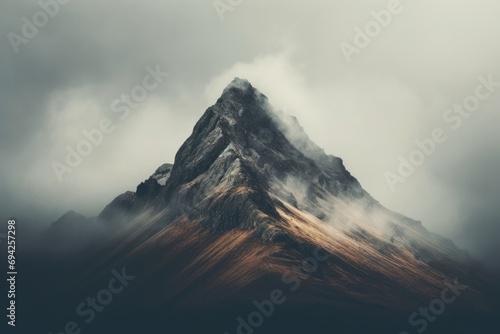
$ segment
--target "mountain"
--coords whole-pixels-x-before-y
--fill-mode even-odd
[[[65,282],[53,290],[54,298],[64,301],[64,305],[75,305],[109,280],[110,272],[124,268],[136,278],[107,313],[110,320],[97,320],[101,327],[142,331],[146,325],[155,330],[167,319],[166,328],[182,333],[224,333],[283,332],[346,333],[351,332],[376,333],[392,330],[416,331],[425,327],[442,333],[444,329],[471,330],[484,326],[498,311],[498,291],[496,278],[485,271],[481,265],[447,239],[426,230],[420,222],[388,210],[373,198],[347,170],[340,158],[327,154],[310,140],[296,119],[273,108],[266,97],[245,80],[236,78],[225,89],[215,104],[207,109],[175,156],[174,164],[163,164],[133,192],[127,192],[114,199],[92,222],[106,230],[102,239],[88,243],[87,251],[78,253],[61,275]],[[66,230],[76,231],[83,239],[88,219],[73,213],[54,223],[49,234],[71,239]],[[430,314],[419,314],[409,321],[413,313],[448,294],[449,299],[454,290],[453,303],[436,302],[431,311],[442,305],[447,309]],[[49,311],[54,322],[66,314],[57,306]],[[63,286],[78,292],[77,296],[68,297]]]

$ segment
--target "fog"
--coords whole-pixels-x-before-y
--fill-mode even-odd
[[[310,138],[328,153],[342,158],[346,167],[370,194],[388,208],[419,220],[430,230],[451,238],[461,247],[493,264],[499,265],[494,255],[499,252],[500,212],[497,204],[500,193],[499,112],[500,92],[493,92],[454,130],[443,118],[448,109],[475,93],[481,76],[500,82],[499,3],[493,0],[463,1],[403,1],[377,33],[360,44],[357,27],[362,31],[389,9],[388,1],[243,1],[222,12],[210,1],[72,1],[60,7],[29,39],[23,36],[23,26],[42,10],[38,1],[4,2],[0,4],[0,139],[0,211],[4,220],[11,216],[34,226],[45,226],[70,209],[93,217],[117,195],[134,188],[164,162],[172,162],[176,152],[206,108],[215,103],[225,86],[235,77],[245,78],[268,97],[275,108],[296,116]],[[386,179],[386,172],[397,173],[399,155],[407,159],[417,147],[415,141],[430,138],[435,128],[442,128],[447,136],[411,175],[391,189]],[[81,131],[99,128],[103,119],[109,119],[114,127],[71,172],[64,173],[62,183],[54,171],[53,162],[65,163],[68,147],[75,149],[85,137]],[[149,67],[169,73],[154,89],[147,89],[147,98],[134,104],[125,120],[112,109],[114,101],[138,91],[134,88],[143,85]],[[345,44],[357,49],[346,57]],[[12,33],[25,39],[13,44]]]

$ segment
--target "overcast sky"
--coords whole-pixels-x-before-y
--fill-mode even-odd
[[[481,76],[500,82],[500,2],[493,0],[439,0],[401,0],[399,7],[389,1],[316,0],[302,1],[234,0],[204,1],[93,1],[73,0],[66,4],[46,7],[53,15],[39,14],[42,8],[37,1],[2,1],[0,5],[0,174],[0,211],[4,220],[10,217],[41,225],[49,224],[70,208],[93,217],[120,192],[133,189],[164,162],[173,162],[175,153],[205,109],[214,103],[224,87],[235,76],[245,78],[270,98],[272,105],[296,116],[312,139],[329,153],[341,157],[350,171],[373,196],[389,208],[419,220],[430,230],[451,238],[460,246],[493,262],[500,249],[498,238],[500,234],[500,146],[500,88],[482,100],[476,110],[455,129],[457,123],[443,120],[447,109],[475,94]],[[53,161],[65,163],[67,145],[74,148],[85,138],[81,131],[94,129],[108,117],[114,127],[81,163],[60,182],[53,170]],[[429,138],[435,128],[441,128],[446,138],[412,175],[391,189],[386,179],[386,172],[397,172],[399,156],[408,157],[417,147],[414,141]],[[113,111],[113,102],[143,83],[147,69],[168,72],[168,76],[148,92],[147,98],[130,109],[127,117]],[[369,43],[357,34],[358,29],[371,29]],[[373,10],[383,24],[376,25]],[[36,32],[28,25],[38,23]]]

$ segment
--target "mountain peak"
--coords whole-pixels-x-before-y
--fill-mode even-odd
[[[242,118],[244,110],[252,113],[251,118],[265,116],[264,112],[268,104],[267,97],[252,86],[248,80],[236,77],[225,87],[220,97],[214,106],[216,112],[223,114],[227,117],[228,115],[234,121]]]
[[[233,90],[242,91],[242,92],[246,92],[254,90],[253,86],[251,84],[248,80],[239,78],[240,77],[236,77],[224,88],[223,93]]]
[[[164,216],[164,221],[174,221],[180,217],[185,216],[195,219],[201,216],[203,221],[215,230],[220,231],[236,227],[251,228],[264,219],[278,219],[275,203],[282,196],[291,203],[296,203],[295,196],[290,194],[297,191],[307,194],[302,207],[319,218],[326,214],[316,208],[315,202],[326,195],[356,198],[364,197],[366,193],[357,181],[345,168],[339,158],[327,155],[309,139],[297,121],[273,108],[266,97],[246,80],[235,78],[223,91],[216,103],[207,109],[195,126],[192,133],[179,149],[167,181],[152,194],[159,194],[143,203],[154,203],[155,212]],[[276,236],[265,228],[259,228],[265,240],[269,240],[269,235]],[[301,184],[300,189],[294,189],[293,183]]]

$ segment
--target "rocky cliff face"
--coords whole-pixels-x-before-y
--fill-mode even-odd
[[[291,179],[303,180],[307,185],[303,190],[312,204],[324,191],[330,195],[352,198],[369,198],[357,181],[345,168],[340,158],[329,156],[309,140],[294,118],[279,113],[270,106],[266,97],[256,90],[245,80],[235,79],[224,91],[217,103],[208,109],[195,126],[192,134],[179,150],[169,176],[160,184],[153,181],[158,178],[153,176],[138,187],[137,196],[142,195],[142,203],[149,203],[156,213],[163,212],[166,221],[171,221],[183,214],[191,217],[202,211],[208,224],[217,229],[224,230],[228,228],[258,226],[262,220],[276,218],[275,201],[268,195],[271,190],[276,194],[286,192],[282,185]],[[100,214],[102,218],[110,219],[108,210]],[[120,206],[121,199],[117,197],[112,206]],[[286,195],[293,202],[293,194],[289,191]],[[279,188],[272,190],[271,183]],[[316,215],[326,215],[318,211]]]
[[[459,278],[469,289],[455,306],[458,312],[482,312],[491,308],[494,302],[486,296],[491,282],[477,274],[479,265],[450,241],[427,231],[420,223],[384,208],[363,189],[359,183],[345,168],[341,159],[327,154],[311,141],[295,119],[276,110],[269,104],[268,99],[245,80],[236,78],[225,89],[216,104],[207,109],[177,153],[173,165],[164,164],[133,192],[127,192],[119,196],[102,211],[96,221],[117,232],[111,240],[91,249],[89,270],[104,275],[113,266],[126,265],[138,274],[128,302],[122,302],[125,310],[140,302],[147,309],[198,309],[206,306],[221,308],[251,303],[252,299],[263,297],[269,288],[282,285],[285,274],[295,272],[295,278],[302,282],[300,290],[289,298],[289,306],[320,305],[328,309],[375,314],[407,315],[417,307],[432,300],[443,288],[443,281]],[[306,258],[319,250],[327,255],[313,272],[296,272]],[[85,284],[97,281],[101,276],[97,275]]]

